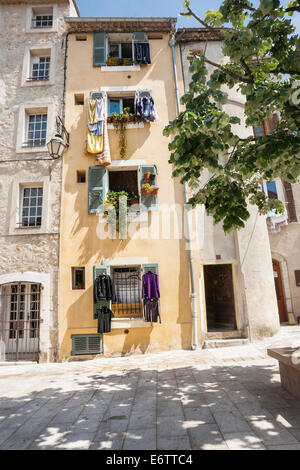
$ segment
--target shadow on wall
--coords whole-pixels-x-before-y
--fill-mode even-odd
[[[238,449],[263,449],[283,442],[299,445],[300,425],[299,403],[280,386],[278,365],[234,365],[190,367],[164,367],[156,355],[152,368],[144,370],[136,367],[131,369],[115,371],[111,360],[106,367],[103,360],[99,365],[103,372],[97,373],[88,373],[89,367],[95,368],[95,363],[89,362],[83,366],[71,364],[68,370],[63,364],[63,380],[60,371],[49,378],[49,372],[37,372],[41,375],[48,374],[46,380],[53,385],[12,398],[10,393],[2,393],[0,407],[3,418],[0,424],[0,445],[2,450],[13,449],[87,449],[112,450],[165,449],[167,439],[168,449],[176,451],[180,435],[180,449],[231,449],[238,445]],[[23,382],[26,390],[29,381],[34,380],[34,376],[25,374]]]

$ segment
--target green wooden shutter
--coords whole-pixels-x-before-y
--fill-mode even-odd
[[[99,33],[94,33],[93,61],[93,65],[96,66],[106,65],[106,33],[102,32],[97,32]]]
[[[158,264],[143,264],[142,267],[142,274],[144,274],[150,271],[158,275]]]
[[[148,183],[152,186],[157,186],[157,169],[155,165],[142,165],[139,167],[140,189],[141,190],[144,183]],[[141,193],[141,202],[146,209],[146,210],[150,211],[151,210],[157,210],[158,206],[158,196],[151,193],[144,195]],[[153,175],[150,180],[151,181],[145,181],[144,177],[145,173],[149,173]]]
[[[99,354],[103,353],[103,338],[101,334],[75,334],[71,336],[72,340],[72,350],[71,355]]]
[[[90,98],[91,100],[102,99],[100,98],[105,99],[106,97],[106,93],[105,91],[95,90],[90,92]]]
[[[136,41],[147,41],[147,37],[145,32],[134,32],[133,35],[133,40]]]
[[[89,167],[89,176],[88,199],[88,213],[95,213],[99,212],[99,207],[103,204],[105,200],[106,184],[106,172],[105,167],[99,166]]]
[[[98,276],[104,274],[109,274],[109,266],[105,265],[100,265],[98,266],[94,266],[93,269],[93,287],[95,282],[95,281]],[[97,302],[96,303],[94,299],[94,319],[96,319],[96,309],[102,306],[105,306],[110,307],[110,302],[109,300],[105,300]],[[94,294],[94,289],[93,291],[93,296]]]

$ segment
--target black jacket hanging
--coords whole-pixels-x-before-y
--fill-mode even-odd
[[[110,276],[105,274],[102,274],[97,277],[94,284],[94,298],[95,302],[106,300],[116,301],[116,295],[114,283]]]
[[[96,309],[96,315],[98,319],[98,333],[107,333],[111,332],[111,320],[114,316],[113,312],[107,307],[103,306]]]

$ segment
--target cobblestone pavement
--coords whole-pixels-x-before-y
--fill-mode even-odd
[[[166,450],[215,449],[300,449],[300,402],[281,387],[277,361],[267,356],[265,349],[282,345],[300,347],[300,326],[286,326],[272,339],[247,345],[207,350],[166,352],[146,355],[135,355],[119,358],[102,358],[81,362],[68,362],[53,364],[16,364],[3,363],[0,367],[0,449],[47,449]]]

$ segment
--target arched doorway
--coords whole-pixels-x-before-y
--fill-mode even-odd
[[[39,357],[40,323],[40,310],[41,284],[28,282],[13,282],[1,285],[0,308],[0,338],[4,351],[5,360],[12,361],[25,360],[38,361]]]
[[[280,322],[287,322],[287,314],[285,302],[283,286],[281,272],[280,263],[278,260],[274,259],[272,260],[273,266],[273,270],[275,286],[277,300],[279,317],[280,318]]]

